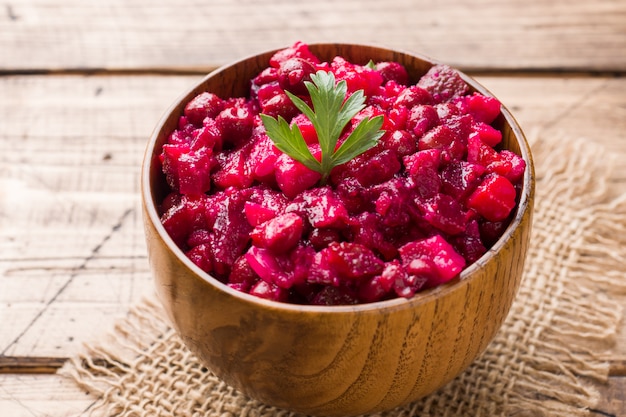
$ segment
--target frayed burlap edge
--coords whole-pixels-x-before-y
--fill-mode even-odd
[[[613,195],[611,167],[615,166],[614,160],[605,149],[586,141],[561,138],[538,139],[534,134],[531,141],[537,173],[536,211],[533,238],[521,288],[505,324],[487,350],[469,368],[441,390],[412,404],[379,415],[384,416],[587,416],[599,401],[597,386],[607,382],[610,365],[601,358],[614,342],[615,333],[622,314],[620,295],[626,295],[626,269],[622,260],[626,258],[626,195]],[[252,401],[226,385],[201,366],[168,325],[161,307],[152,294],[136,304],[103,340],[87,345],[82,353],[71,359],[60,371],[97,398],[89,414],[125,416],[258,416],[285,415],[291,413]]]

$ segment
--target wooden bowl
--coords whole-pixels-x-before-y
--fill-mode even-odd
[[[505,319],[519,287],[530,235],[534,190],[534,171],[529,147],[520,128],[508,110],[503,107],[497,123],[503,134],[503,147],[521,155],[527,163],[519,205],[514,218],[503,236],[484,256],[447,284],[420,293],[411,299],[397,299],[363,305],[326,307],[297,305],[268,301],[231,289],[195,266],[174,243],[161,225],[156,207],[168,190],[157,160],[160,150],[170,132],[175,129],[186,102],[202,91],[210,91],[222,97],[246,96],[251,78],[266,66],[274,51],[268,51],[217,69],[177,100],[158,124],[148,144],[143,165],[142,186],[144,219],[149,259],[158,294],[174,326],[184,342],[206,367],[227,383],[251,397],[267,404],[314,415],[345,416],[391,409],[426,396],[450,381],[467,367],[489,344]],[[337,44],[311,44],[310,50],[324,61],[340,55],[353,62],[364,64],[370,61],[396,61],[406,66],[414,83],[435,63],[423,57],[372,46]],[[492,95],[474,80],[461,74],[473,89],[487,95]]]

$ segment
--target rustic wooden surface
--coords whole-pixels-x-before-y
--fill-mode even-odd
[[[105,332],[152,284],[147,265],[139,201],[139,169],[146,140],[162,113],[176,97],[212,68],[250,54],[286,45],[296,40],[371,43],[425,54],[458,66],[476,77],[511,109],[529,136],[534,131],[566,137],[585,137],[626,156],[626,3],[622,0],[575,1],[509,0],[500,2],[449,0],[441,2],[389,0],[294,2],[286,0],[223,0],[218,2],[122,0],[102,1],[57,0],[21,0],[0,4],[0,321],[0,414],[10,416],[60,416],[85,414],[93,400],[53,372],[85,342]],[[601,416],[626,416],[626,320],[622,321],[617,345],[608,357],[612,377],[603,389],[603,401],[594,412]],[[626,194],[626,170],[618,170],[622,192]]]

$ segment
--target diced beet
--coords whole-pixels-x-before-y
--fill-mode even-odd
[[[487,248],[493,246],[504,232],[508,225],[508,221],[499,221],[495,222],[484,220],[479,222],[480,236],[482,241]]]
[[[373,277],[362,284],[359,289],[359,297],[365,302],[371,302],[380,301],[388,297],[390,292],[395,288],[405,287],[406,272],[399,262],[396,259],[385,264],[382,273]]]
[[[399,297],[409,298],[424,287],[428,277],[409,274],[403,265],[395,258],[393,261],[387,262],[381,275],[375,277],[369,282],[361,288],[360,296],[368,299],[379,297],[376,301],[380,299],[381,295],[385,295],[392,291]]]
[[[253,84],[259,87],[263,85],[278,81],[278,67],[267,67],[258,74],[252,79],[252,84]]]
[[[220,132],[214,120],[206,118],[202,127],[195,130],[192,134],[190,145],[191,150],[197,150],[203,148],[207,148],[215,152],[221,150],[222,146]]]
[[[467,152],[467,160],[468,162],[480,165],[486,168],[489,164],[499,159],[497,151],[483,142],[478,135],[470,135],[468,139]]]
[[[278,80],[278,69],[273,67],[268,67],[263,70],[259,73],[251,80],[250,91],[250,96],[252,100],[256,100],[258,97],[258,92],[262,86],[267,84],[276,83]]]
[[[516,191],[514,187],[508,179],[500,175],[493,174],[486,177],[483,181],[467,199],[467,206],[473,209],[490,221],[500,221],[506,219],[509,215],[516,203]]]
[[[413,190],[416,184],[409,178],[401,177],[397,177],[371,188],[372,196],[378,195],[375,202],[375,210],[381,217],[385,226],[399,226],[406,225],[410,220],[410,214],[407,208],[410,204],[409,202],[413,195]]]
[[[452,115],[443,122],[449,128],[455,133],[457,140],[461,141],[465,146],[467,143],[467,139],[475,126],[472,119],[471,115]]]
[[[179,193],[175,191],[172,191],[164,198],[160,205],[159,210],[159,214],[163,214],[170,210],[173,207],[181,203],[183,196]]]
[[[451,102],[444,102],[442,103],[438,103],[434,105],[434,107],[441,122],[446,121],[452,117],[461,115],[461,111]]]
[[[441,183],[441,190],[445,193],[452,196],[459,201],[463,201],[475,188],[481,182],[483,173],[486,171],[483,166],[464,161],[459,161],[450,163],[443,168],[440,173]]]
[[[464,95],[468,92],[469,87],[461,77],[457,71],[446,65],[439,64],[431,67],[427,73],[418,80],[417,86],[427,90],[432,96],[434,101],[438,103],[445,102]]]
[[[254,144],[253,142],[247,142],[238,148],[221,154],[217,157],[218,167],[213,176],[213,181],[217,187],[224,189],[231,187],[242,189],[250,187],[254,181],[250,174],[252,168],[248,162],[251,151]]]
[[[161,221],[164,227],[170,236],[179,247],[183,247],[189,235],[196,229],[205,229],[209,228],[206,210],[206,199],[201,197],[193,198],[185,196],[181,196],[177,203],[164,212],[161,217]]]
[[[338,286],[341,282],[336,270],[332,269],[329,264],[327,249],[322,249],[321,251],[317,252],[313,258],[310,266],[308,278],[307,279],[309,283],[330,286]]]
[[[297,214],[292,212],[280,215],[259,225],[251,232],[250,236],[254,245],[268,249],[275,253],[283,253],[289,251],[296,246],[302,235],[303,229],[303,219]]]
[[[274,145],[270,138],[264,133],[260,133],[255,136],[254,144],[250,152],[249,157],[245,163],[249,168],[250,174],[254,180],[255,180],[268,185],[274,185],[276,180],[275,177],[275,167],[277,159],[283,154]]]
[[[270,58],[269,63],[272,67],[279,68],[281,63],[289,59],[294,58],[300,58],[306,60],[312,64],[316,64],[320,62],[319,58],[316,56],[309,50],[308,45],[299,41],[294,43],[291,47],[283,49],[277,52]]]
[[[392,178],[395,174],[399,172],[402,166],[395,150],[382,149],[380,152],[373,152],[369,155],[362,154],[347,162],[343,167],[343,172],[340,178],[352,177],[356,179],[362,186],[367,187],[384,182]]]
[[[263,280],[269,283],[276,284],[280,280],[280,276],[285,273],[282,267],[278,261],[276,255],[268,249],[262,248],[255,246],[251,246],[246,253],[245,258],[251,269]]]
[[[438,171],[440,164],[440,157],[441,153],[440,149],[433,149],[421,150],[411,155],[405,156],[403,159],[404,166],[410,175],[415,176],[420,169],[425,168],[429,168]]]
[[[327,228],[313,228],[309,234],[308,239],[311,244],[315,249],[320,250],[327,247],[330,243],[338,241],[341,239],[341,234],[337,229]]]
[[[328,263],[330,267],[336,271],[340,276],[351,279],[360,279],[381,273],[384,267],[384,263],[368,248],[358,243],[342,242],[335,242],[330,244],[326,250],[328,253]]]
[[[278,214],[270,208],[266,207],[261,204],[247,201],[244,206],[245,215],[248,222],[251,226],[255,227],[265,222],[274,218]]]
[[[321,177],[321,174],[308,168],[301,163],[293,159],[286,154],[281,154],[276,161],[275,166],[275,175],[278,186],[285,195],[290,198],[294,198],[299,194],[317,184]]]
[[[437,149],[429,149],[416,152],[403,158],[403,161],[410,178],[412,178],[415,184],[415,188],[421,198],[424,199],[430,198],[439,192],[441,185],[441,180],[438,171],[440,164],[440,160],[441,150]]]
[[[415,183],[416,196],[421,201],[431,198],[438,194],[441,188],[441,180],[437,171],[427,166],[418,168],[413,171],[412,177]]]
[[[228,278],[228,284],[240,284],[240,290],[247,292],[260,278],[252,268],[248,262],[246,256],[242,255],[235,261],[232,267],[231,272]]]
[[[167,145],[189,145],[192,139],[191,134],[194,130],[198,130],[193,125],[189,124],[180,128],[175,130],[168,136]],[[185,129],[186,126],[193,127],[193,129]],[[187,118],[181,117],[182,120]]]
[[[408,155],[412,154],[417,151],[417,141],[415,135],[412,134],[405,130],[395,130],[389,134],[384,135],[381,140],[385,149],[391,150],[395,150],[396,154],[401,158]]]
[[[406,68],[400,64],[396,62],[390,61],[376,63],[375,68],[381,75],[384,83],[391,81],[393,81],[399,84],[406,85],[408,82],[408,74]]]
[[[274,301],[287,302],[289,295],[289,290],[281,288],[274,284],[272,284],[262,280],[259,280],[250,290],[250,294],[258,297]]]
[[[203,200],[204,219],[206,223],[206,228],[212,230],[218,217],[228,203],[229,195],[225,192],[221,191],[216,193],[206,196]]]
[[[204,147],[194,151],[189,148],[189,145],[174,145],[164,144],[162,150],[162,157],[163,171],[165,172],[168,184],[172,189],[186,195],[200,195],[211,189],[211,179],[210,174],[213,163],[212,151]]]
[[[397,95],[394,105],[396,107],[400,106],[404,106],[410,108],[421,105],[428,105],[433,103],[433,98],[430,92],[423,88],[415,85],[406,88]]]
[[[372,205],[368,194],[368,190],[359,183],[355,178],[347,177],[336,183],[336,195],[349,213],[354,214],[368,210]],[[331,180],[333,177],[331,174]]]
[[[485,143],[476,135],[470,135],[468,142],[468,161],[474,163],[479,164],[485,167],[487,173],[493,173],[504,176],[513,183],[520,182],[526,167],[526,163],[519,155],[507,150],[503,150],[499,152]]]
[[[245,203],[250,193],[249,190],[235,191],[225,199],[223,205],[219,207],[213,228],[215,237],[214,250],[214,257],[215,259],[214,270],[221,276],[227,275],[234,262],[241,254],[248,244],[250,239],[249,235],[252,229],[246,218],[244,208]]]
[[[384,282],[384,279],[382,275],[378,275],[371,278],[364,283],[359,287],[358,296],[361,301],[368,303],[380,301],[386,299],[388,294],[389,294],[389,290],[385,290],[384,286],[386,286],[380,282]]]
[[[445,125],[439,125],[426,133],[419,141],[419,145],[418,146],[419,150],[434,149],[441,149],[445,148],[449,146],[456,140],[457,140],[457,136],[454,131]]]
[[[290,252],[289,257],[290,261],[293,266],[293,269],[291,277],[292,281],[292,288],[300,287],[305,284],[308,278],[310,269],[314,259],[316,252],[314,248],[308,245],[300,244]]]
[[[465,259],[459,254],[455,250],[441,235],[434,235],[432,237],[412,242],[402,246],[399,250],[403,265],[408,268],[413,261],[418,260],[428,262],[432,262],[437,273],[437,276],[431,279],[429,283],[435,285],[446,282],[458,275],[462,270],[466,263]]]
[[[353,130],[360,122],[366,118],[372,119],[373,118],[380,115],[384,116],[385,112],[380,108],[376,106],[372,105],[368,105],[355,115],[350,122]],[[386,127],[383,123],[383,129],[386,129]]]
[[[467,149],[467,147],[455,132],[455,131],[446,125],[440,125],[425,133],[419,140],[418,145],[418,150],[435,149],[439,149],[451,160],[457,160],[462,159]]]
[[[204,243],[199,245],[195,246],[186,252],[186,256],[195,264],[201,269],[209,274],[213,270],[212,249],[211,244]]]
[[[431,260],[426,257],[416,257],[409,262],[405,267],[408,274],[416,276],[431,277],[436,273],[436,269],[434,264]]]
[[[492,123],[500,113],[501,103],[496,98],[483,95],[477,92],[476,92],[471,95],[464,96],[457,101],[457,107],[459,107],[463,113],[468,113],[478,122],[482,122],[488,124]]]
[[[428,221],[432,226],[448,235],[455,235],[464,231],[466,227],[466,216],[460,203],[456,200],[448,195],[440,193],[420,205],[423,212],[424,219]]]
[[[505,177],[514,184],[520,181],[525,171],[526,164],[522,157],[508,150],[503,150],[498,153],[498,158],[487,166],[487,172],[499,174]]]
[[[278,214],[279,213],[284,213],[289,201],[287,197],[282,193],[274,189],[261,186],[259,187],[251,187],[248,201],[250,202],[259,204],[266,208],[271,210]]]
[[[298,195],[293,201],[291,205],[287,207],[286,211],[293,211],[304,215],[313,227],[322,228],[327,227],[344,228],[350,218],[345,207],[340,200],[329,186],[325,186],[307,190]]]
[[[299,111],[292,101],[281,87],[276,83],[272,83],[261,86],[257,94],[262,113],[275,118],[281,117],[288,121],[290,121]]]
[[[186,242],[186,246],[191,247],[197,246],[203,244],[211,244],[213,241],[213,236],[211,231],[207,229],[195,228],[188,236]]]
[[[355,293],[344,287],[335,287],[329,286],[324,288],[312,299],[311,304],[316,305],[324,305],[328,306],[339,305],[345,305],[358,304],[359,300]]]
[[[386,119],[391,125],[393,130],[407,130],[407,123],[409,114],[409,110],[404,106],[398,106],[400,107],[390,109],[387,114]]]
[[[356,218],[357,221],[350,227],[353,234],[353,242],[361,244],[379,253],[384,260],[390,260],[397,256],[398,252],[394,244],[387,239],[385,235],[385,228],[381,216],[375,213],[365,212]]]
[[[215,119],[217,126],[220,130],[224,144],[228,144],[233,147],[236,147],[246,142],[251,137],[253,126],[253,116],[250,111],[246,106],[239,106],[235,105],[226,108],[221,112],[218,115]]]
[[[308,93],[305,84],[306,81],[311,81],[311,75],[315,73],[316,69],[313,63],[305,59],[293,57],[279,63],[278,76],[278,82],[281,88],[294,94],[299,95]]]
[[[479,259],[487,250],[481,239],[479,224],[476,220],[472,220],[468,224],[465,231],[460,235],[453,238],[452,244],[462,256],[466,259],[468,263],[472,263]]]
[[[409,111],[406,123],[407,129],[414,133],[414,134],[418,139],[431,129],[435,127],[439,124],[439,117],[434,107],[427,105],[416,105]]]
[[[485,123],[479,122],[481,123],[475,123],[472,127],[472,135],[476,135],[480,138],[482,142],[489,146],[494,147],[501,142],[502,138],[502,134],[500,131]]]
[[[245,259],[253,271],[264,281],[284,289],[288,289],[302,282],[296,281],[294,274],[294,266],[290,257],[284,254],[276,254],[268,249],[251,246],[245,255]],[[296,278],[302,279],[302,273]]]
[[[184,109],[184,114],[190,124],[191,123],[197,126],[201,126],[205,117],[215,118],[222,110],[224,106],[224,101],[214,93],[204,92],[199,94],[190,101],[187,104]]]
[[[337,82],[346,81],[348,94],[360,90],[364,91],[365,96],[370,96],[376,92],[383,82],[383,77],[379,72],[370,68],[351,63],[341,57],[337,56],[330,63],[331,69],[335,76]]]

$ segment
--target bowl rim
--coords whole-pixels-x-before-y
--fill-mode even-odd
[[[176,245],[163,226],[152,196],[150,168],[159,135],[173,112],[188,96],[208,79],[234,66],[258,57],[274,53],[286,47],[282,47],[251,54],[216,68],[191,85],[172,102],[162,115],[152,132],[146,146],[141,168],[141,193],[144,221],[149,220],[166,246],[176,257],[181,262],[207,284],[242,302],[277,311],[296,313],[310,313],[334,315],[359,312],[378,314],[382,312],[388,313],[396,310],[419,306],[457,290],[473,281],[471,275],[493,259],[496,253],[509,242],[528,211],[532,210],[535,188],[535,170],[530,146],[518,122],[505,104],[501,102],[501,115],[509,126],[520,148],[520,153],[526,164],[519,201],[514,216],[500,238],[477,260],[465,268],[458,276],[443,284],[419,292],[410,298],[397,297],[392,299],[352,305],[322,306],[316,305],[296,304],[265,299],[234,289],[204,271],[190,260],[180,248]],[[375,48],[413,57],[431,64],[443,63],[421,54],[369,44],[347,43],[308,43],[307,46],[342,46]],[[453,67],[470,87],[484,95],[496,98],[494,94],[472,77]]]

